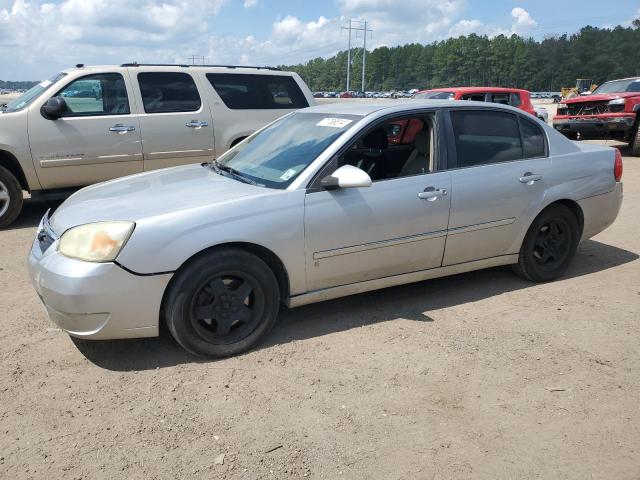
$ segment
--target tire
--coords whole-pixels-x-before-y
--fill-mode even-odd
[[[236,355],[248,350],[257,344],[262,337],[268,333],[276,322],[279,307],[280,293],[276,276],[264,261],[248,252],[238,249],[221,249],[205,253],[191,261],[177,273],[165,298],[165,320],[168,328],[175,340],[186,350],[195,355],[220,358]]]
[[[22,209],[23,203],[23,191],[16,177],[8,170],[0,165],[0,229],[4,228],[11,224],[18,216]]]
[[[629,144],[630,149],[633,156],[640,156],[640,121],[636,121],[635,130],[633,135]]]
[[[575,254],[580,237],[580,228],[577,218],[571,210],[563,205],[553,205],[539,214],[530,227],[523,242],[519,255],[518,263],[514,267],[514,271],[520,276],[530,281],[537,282],[548,282],[556,279],[564,273],[570,264]]]

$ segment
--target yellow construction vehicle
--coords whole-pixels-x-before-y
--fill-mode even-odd
[[[581,95],[587,95],[594,91],[598,87],[593,81],[593,79],[576,79],[576,87],[563,87],[561,90],[561,99],[565,100]]]

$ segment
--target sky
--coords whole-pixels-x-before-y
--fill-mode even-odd
[[[634,18],[640,18],[640,0],[583,0],[577,3],[553,0],[331,0],[68,0],[0,0],[0,80],[38,80],[50,77],[58,71],[76,64],[116,64],[135,61],[142,63],[191,63],[191,55],[203,56],[208,64],[272,65],[301,63],[319,56],[328,57],[347,48],[347,32],[341,29],[350,19],[367,21],[372,31],[367,38],[367,48],[399,45],[413,42],[428,43],[450,37],[474,33],[492,36],[513,33],[540,39],[550,35],[576,32],[585,25],[608,27],[619,25],[628,26]],[[362,45],[362,34],[353,38],[354,45]]]

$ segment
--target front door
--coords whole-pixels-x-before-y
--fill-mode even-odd
[[[132,80],[138,89],[142,103],[140,117],[140,123],[143,135],[144,171],[172,166],[210,161],[214,156],[214,136],[211,112],[205,96],[200,93],[193,76],[183,72],[140,71],[138,67],[130,69]]]
[[[309,190],[305,200],[305,234],[308,289],[314,290],[439,267],[442,261],[450,206],[450,173],[445,171],[433,173],[436,131],[434,117],[425,117],[390,119],[357,139],[338,160],[337,164],[351,164],[368,172],[374,181],[371,187],[330,190]],[[399,143],[393,126],[404,121],[406,125],[419,122],[422,127]],[[389,136],[393,136],[394,144],[389,143]]]
[[[29,135],[31,152],[40,183],[46,189],[81,186],[140,172],[143,168],[140,128],[138,119],[132,112],[131,103],[132,93],[128,78],[119,72],[87,75],[76,79],[55,94],[64,99],[67,107],[61,118],[54,120],[44,118],[38,107],[32,107],[29,112]]]
[[[543,201],[550,179],[551,162],[547,155],[545,136],[541,128],[534,122],[516,114],[502,111],[481,111],[464,109],[450,112],[457,163],[451,171],[452,197],[450,220],[443,265],[449,265],[504,255],[518,253],[519,247],[516,243],[519,234],[528,228],[528,223]]]

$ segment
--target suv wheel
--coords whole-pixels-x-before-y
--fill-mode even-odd
[[[237,249],[221,249],[201,255],[176,274],[165,301],[166,323],[171,334],[182,347],[193,354],[211,357],[224,357],[239,354],[253,347],[274,325],[278,314],[280,294],[277,279],[267,264],[257,257],[245,251]]]
[[[22,189],[18,181],[13,174],[4,167],[0,166],[0,228],[6,227],[16,219],[22,209],[23,199],[23,194]]]
[[[633,156],[640,156],[640,120],[636,121],[635,129],[634,133],[629,144],[630,149]]]
[[[519,261],[514,267],[515,273],[528,280],[538,282],[546,282],[554,280],[565,272],[574,256],[579,242],[580,228],[575,215],[565,205],[554,205],[541,213],[533,222],[526,235],[519,254]]]

